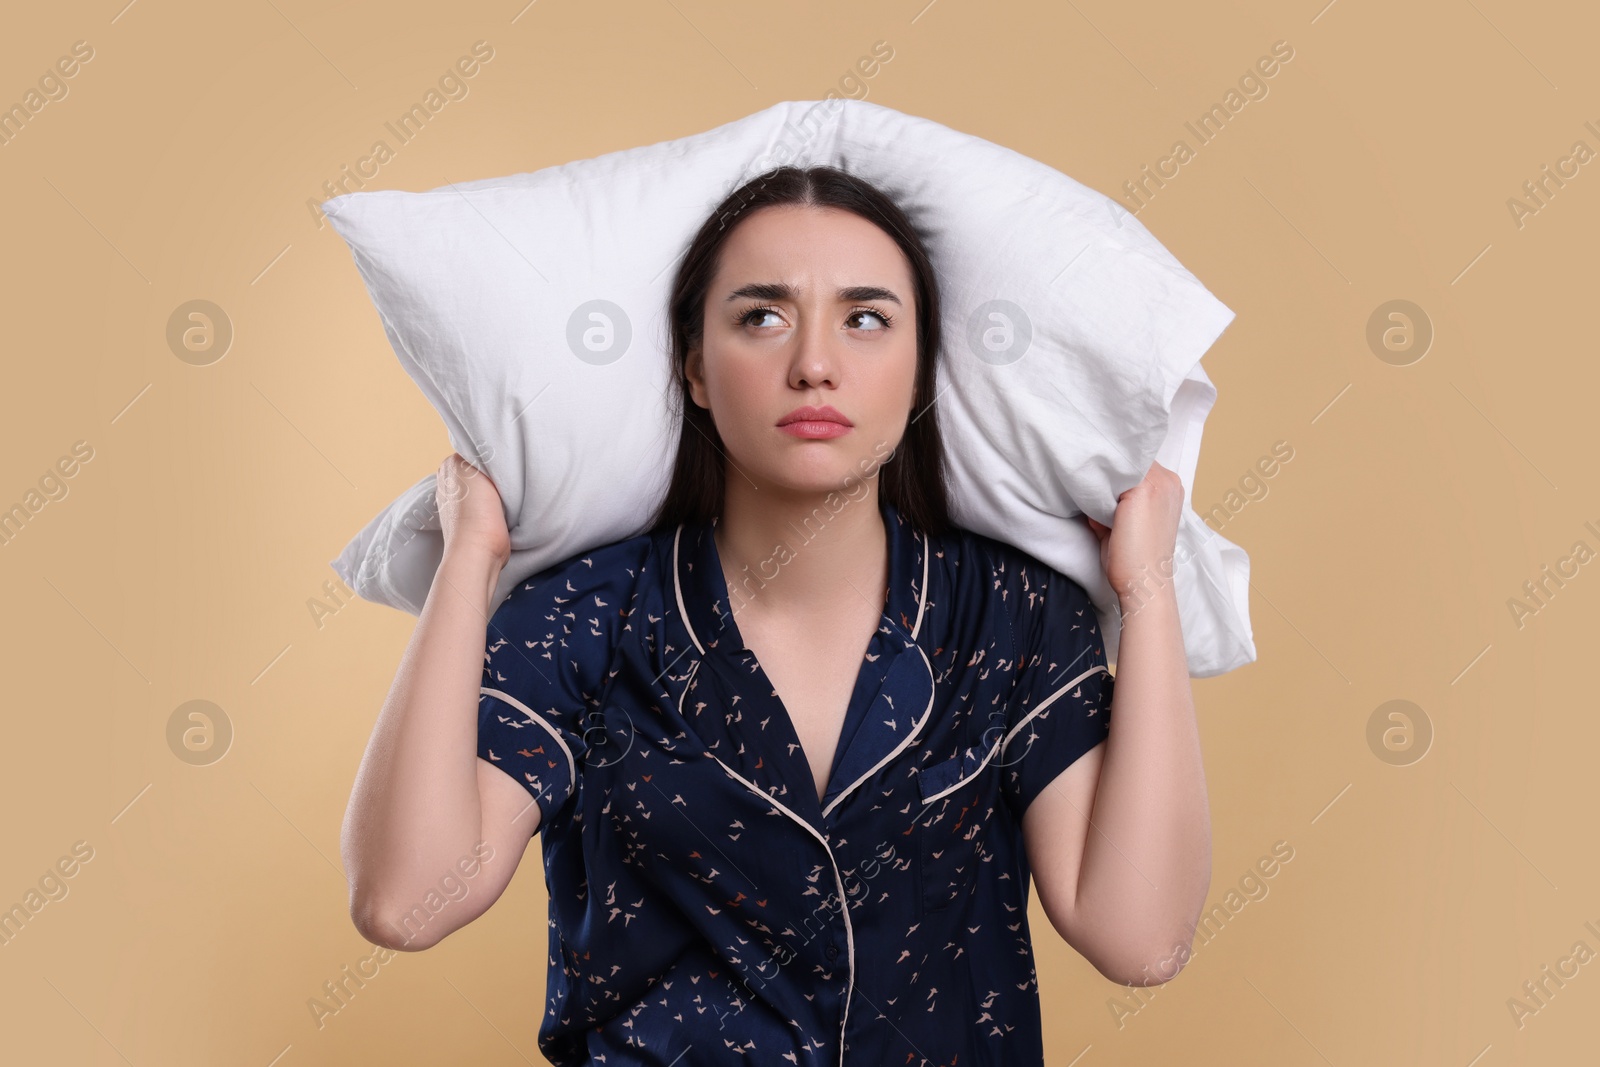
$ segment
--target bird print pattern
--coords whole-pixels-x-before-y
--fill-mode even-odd
[[[737,632],[710,521],[663,528],[562,561],[520,584],[496,610],[487,630],[477,754],[522,784],[538,807],[549,908],[549,965],[539,1048],[557,1067],[767,1063],[949,1067],[1043,1064],[1042,1028],[1027,906],[1031,880],[1020,827],[1030,801],[1108,733],[1113,686],[1093,605],[1080,585],[1021,550],[959,527],[933,538],[913,529],[890,503],[878,504],[888,533],[889,587],[885,611],[859,668],[823,799],[779,694]]]

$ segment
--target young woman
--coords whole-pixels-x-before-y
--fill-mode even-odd
[[[938,288],[911,221],[881,192],[845,172],[823,167],[772,171],[728,197],[693,240],[678,271],[669,311],[683,428],[669,492],[646,533],[561,562],[522,584],[498,607],[489,599],[510,550],[501,502],[490,480],[453,455],[439,469],[446,553],[359,772],[343,834],[355,925],[374,943],[421,950],[477,917],[501,895],[533,834],[541,833],[550,907],[548,984],[538,1044],[553,1064],[1043,1064],[1041,1020],[1027,909],[1030,877],[1053,929],[1112,981],[1145,985],[1169,980],[1184,963],[1209,882],[1210,830],[1201,756],[1173,587],[1143,581],[1173,551],[1183,498],[1178,477],[1158,464],[1119,500],[1111,529],[1091,523],[1124,612],[1117,676],[1109,675],[1093,606],[1080,585],[1017,548],[949,524],[937,416]]]

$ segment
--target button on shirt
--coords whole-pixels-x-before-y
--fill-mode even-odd
[[[1093,605],[1079,584],[1019,549],[962,528],[929,538],[880,501],[888,538],[888,588],[884,614],[859,666],[825,793],[819,803],[811,769],[781,698],[738,632],[710,521],[661,529],[563,561],[521,583],[497,609],[488,628],[477,752],[525,787],[540,810],[549,909],[549,968],[539,1047],[554,1065],[921,1065],[1043,1065],[1042,1028],[1027,909],[1030,875],[1022,837],[1023,811],[1054,778],[1107,735],[1113,686]],[[786,546],[735,582],[740,597],[754,596],[802,543]]]

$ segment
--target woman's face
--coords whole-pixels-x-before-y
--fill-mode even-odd
[[[706,297],[702,349],[689,355],[685,369],[692,401],[710,411],[730,460],[729,483],[746,476],[758,486],[801,493],[844,491],[873,475],[899,443],[912,414],[917,364],[916,315],[911,266],[894,241],[875,225],[848,211],[826,207],[786,205],[760,208],[740,221],[723,246],[719,267]],[[785,428],[780,423],[801,406],[831,407],[851,424],[843,433],[808,421]]]

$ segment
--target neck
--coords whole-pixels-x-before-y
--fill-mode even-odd
[[[856,498],[837,494],[780,497],[745,486],[743,491],[729,490],[714,534],[736,622],[782,620],[800,627],[825,626],[837,618],[842,605],[864,600],[883,611],[888,590],[887,533],[878,501],[878,484],[875,477]]]

